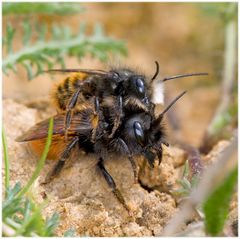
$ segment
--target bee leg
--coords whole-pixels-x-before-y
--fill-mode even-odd
[[[138,182],[137,167],[133,158],[127,145],[123,139],[119,138],[118,139],[119,143],[123,145],[121,146],[125,149],[124,150],[128,155],[128,159],[130,162],[133,170],[134,176],[134,183],[137,183]]]
[[[115,118],[113,128],[111,134],[110,133],[109,138],[112,138],[114,135],[117,129],[118,129],[121,122],[121,119],[123,115],[123,101],[122,96],[119,96],[117,100],[117,108],[116,113],[117,113]]]
[[[169,147],[169,143],[167,141],[163,140],[161,140],[161,143],[168,147]]]
[[[143,153],[146,160],[147,160],[148,164],[151,168],[154,168],[155,156],[156,155],[149,150],[145,150]]]
[[[112,190],[112,191],[118,200],[124,207],[127,211],[131,211],[130,210],[125,201],[122,195],[119,190],[118,190],[114,181],[112,177],[107,171],[104,166],[103,160],[104,159],[100,158],[97,165],[104,177],[106,181]]]
[[[46,178],[44,184],[48,183],[55,177],[59,174],[64,166],[66,160],[69,158],[70,154],[71,151],[79,140],[78,136],[77,136],[72,139],[72,140],[66,147],[61,156],[61,158],[54,167],[49,173]]]
[[[158,161],[158,165],[160,165],[162,160],[162,145],[160,145],[158,150],[157,151]]]
[[[130,162],[133,170],[134,176],[134,182],[135,184],[138,183],[137,167],[134,160],[131,155],[128,157],[128,159]]]
[[[72,110],[75,106],[77,102],[77,100],[81,90],[81,88],[78,88],[73,95],[68,103],[67,107],[66,108],[65,126],[65,140],[67,140],[68,128],[69,130],[72,114]]]
[[[92,131],[91,142],[95,143],[96,139],[96,135],[98,126],[99,118],[99,101],[98,97],[95,97],[95,106],[94,115],[92,121],[93,129]]]

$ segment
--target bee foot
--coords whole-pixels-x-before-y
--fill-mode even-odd
[[[135,208],[131,207],[131,205],[129,205],[124,208],[127,210],[128,216],[130,221],[135,221],[136,216],[136,212]]]

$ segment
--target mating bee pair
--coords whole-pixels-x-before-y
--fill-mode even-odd
[[[47,158],[60,159],[48,176],[47,181],[51,180],[55,176],[61,171],[73,148],[77,148],[87,153],[94,153],[99,156],[97,165],[118,200],[128,209],[124,199],[117,188],[113,179],[104,166],[104,159],[110,154],[127,156],[132,166],[135,178],[137,181],[137,169],[133,157],[139,155],[143,155],[152,168],[156,157],[161,163],[162,155],[162,144],[168,145],[165,140],[164,128],[161,123],[164,115],[177,100],[185,94],[184,92],[174,99],[166,109],[156,117],[154,111],[155,105],[152,101],[153,92],[152,88],[152,84],[159,72],[159,66],[156,61],[156,71],[152,78],[149,80],[144,76],[128,69],[120,69],[108,71],[94,70],[79,70],[75,69],[59,70],[51,70],[55,72],[75,73],[68,77],[53,90],[53,98],[57,107],[60,111],[54,118],[54,125],[52,143]],[[44,147],[48,130],[48,119],[35,125],[23,135],[16,140],[21,141],[29,141],[34,151],[40,154]],[[163,79],[162,82],[177,78],[195,75],[205,75],[205,73],[180,75]]]

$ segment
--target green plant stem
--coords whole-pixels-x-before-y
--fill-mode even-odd
[[[225,27],[225,47],[224,64],[224,68],[222,86],[222,94],[221,101],[216,112],[214,117],[208,128],[208,133],[210,136],[218,134],[226,124],[220,124],[219,126],[219,121],[224,117],[231,101],[231,97],[230,96],[232,91],[232,87],[235,79],[234,74],[235,74],[236,58],[237,46],[236,42],[237,38],[237,29],[235,20],[234,19],[230,21],[229,20]]]
[[[5,193],[7,193],[10,183],[9,184],[10,180],[9,165],[8,151],[6,138],[4,130],[4,128],[2,128],[2,138],[3,146],[4,156],[5,172]]]
[[[25,194],[29,189],[38,176],[43,167],[48,154],[49,149],[51,144],[52,138],[53,128],[53,124],[54,122],[52,117],[49,122],[49,127],[47,141],[42,155],[40,160],[39,160],[36,168],[31,178],[28,182],[26,186],[18,193],[17,198],[19,198]]]

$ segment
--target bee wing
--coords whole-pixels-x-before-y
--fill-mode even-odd
[[[58,73],[56,72],[63,73],[75,73],[73,72],[83,73],[91,75],[93,75],[106,76],[110,74],[108,71],[99,70],[83,69],[53,69],[49,70],[44,72],[46,72],[55,73],[53,72]]]
[[[26,132],[15,140],[18,142],[31,141],[33,140],[46,138],[48,134],[49,120],[50,119],[47,119],[38,123],[32,127]],[[53,117],[54,120],[53,135],[59,134],[63,134],[64,128],[64,115],[57,115]]]
[[[69,142],[71,141],[72,137],[65,141],[64,136],[58,135],[53,135],[52,137],[52,141],[48,152],[47,159],[55,160],[59,159],[66,148]],[[39,157],[41,156],[44,150],[46,143],[47,139],[45,136],[45,138],[33,140],[27,143],[32,151],[36,155]]]
[[[65,134],[65,120],[66,114],[59,114],[54,116],[54,123],[52,140],[50,148],[48,153],[47,158],[48,159],[56,160],[60,158],[66,147],[71,141],[74,136],[78,135],[82,140],[87,139],[90,137],[92,129],[91,121],[87,118],[88,112],[83,111],[78,114],[73,115],[71,119],[70,127],[68,130],[68,136],[66,141],[64,134]],[[47,119],[38,123],[21,136],[16,139],[16,141],[21,142],[28,142],[31,149],[36,155],[40,157],[45,147],[48,133],[49,119]]]
[[[32,127],[25,133],[16,139],[17,142],[23,142],[30,141],[47,138],[48,132],[49,123],[49,119],[44,120],[38,123]],[[81,114],[77,114],[73,115],[71,120],[70,127],[67,132],[71,135],[78,135],[76,134],[83,135],[87,135],[92,130],[92,126],[88,120],[84,120],[81,116]],[[65,114],[58,114],[53,117],[54,121],[53,131],[53,135],[58,135],[60,136],[65,134]]]

